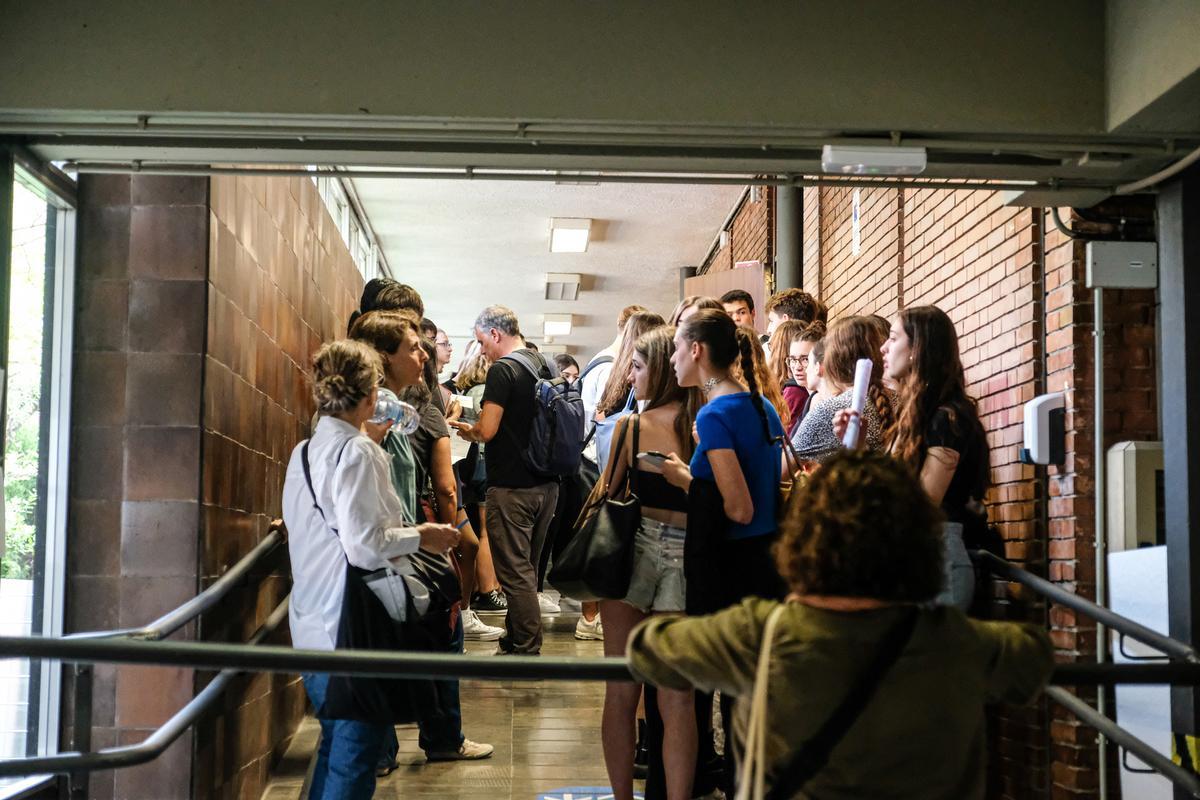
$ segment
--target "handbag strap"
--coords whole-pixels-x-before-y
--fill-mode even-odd
[[[761,800],[764,794],[765,772],[765,743],[770,657],[776,627],[786,608],[786,604],[780,604],[769,615],[765,626],[756,669],[745,750],[735,800]]]
[[[781,441],[785,458],[789,466],[790,475],[794,477],[797,473],[801,471],[800,459],[789,437],[785,434],[775,438]]]
[[[637,472],[637,454],[639,450],[640,418],[640,414],[635,413],[629,416],[632,416],[628,425],[632,425],[632,434],[629,465],[627,469],[627,479],[628,493],[637,496],[637,483],[638,479]]]
[[[778,773],[771,790],[765,795],[766,800],[785,800],[798,794],[812,777],[823,768],[837,744],[841,741],[873,697],[881,681],[905,649],[917,622],[918,612],[915,607],[908,607],[903,616],[886,634],[873,659],[855,681],[847,695],[817,732],[807,741],[802,744]]]
[[[317,498],[312,479],[308,451],[311,440],[306,440],[303,444],[301,450],[302,467],[306,483],[313,501],[313,507],[317,510],[326,526],[340,543],[340,536],[337,529],[330,523]],[[335,470],[338,465],[346,447],[351,439],[347,438],[339,450],[334,464]]]

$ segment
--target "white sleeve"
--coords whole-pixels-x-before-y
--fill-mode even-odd
[[[374,456],[375,445],[363,436],[362,442],[351,441],[347,447],[333,480],[334,514],[342,546],[348,560],[354,566],[365,569],[376,569],[387,566],[387,560],[417,551],[420,543],[420,535],[415,527],[405,526],[399,500],[390,482],[385,461]]]
[[[612,361],[594,367],[585,378],[581,393],[585,414],[585,422],[589,424],[593,422],[598,405],[603,396],[603,392],[613,368]]]

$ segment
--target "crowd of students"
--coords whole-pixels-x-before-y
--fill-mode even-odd
[[[933,306],[905,308],[892,320],[850,315],[830,321],[824,304],[804,291],[785,289],[767,301],[767,335],[759,337],[753,297],[744,291],[683,299],[668,318],[636,305],[619,312],[614,342],[582,365],[568,355],[546,360],[522,335],[516,314],[501,305],[482,310],[474,324],[475,341],[445,385],[436,377],[451,361],[449,338],[431,323],[422,335],[423,305],[415,290],[390,280],[370,281],[344,341],[328,343],[314,357],[312,378],[319,415],[309,445],[312,471],[301,470],[302,446],[293,455],[283,493],[295,577],[290,621],[296,646],[332,649],[338,642],[341,564],[405,573],[418,548],[440,556],[450,551],[461,585],[461,613],[446,638],[445,650],[462,652],[464,636],[497,641],[498,654],[535,655],[542,648],[542,614],[558,610],[543,590],[550,560],[576,523],[564,482],[531,469],[524,455],[535,421],[535,388],[558,375],[576,387],[587,429],[584,448],[613,497],[636,494],[641,506],[626,597],[582,603],[576,637],[603,640],[606,655],[628,655],[639,682],[606,686],[601,741],[614,798],[632,800],[637,753],[647,760],[646,797],[685,800],[719,788],[732,798],[740,745],[754,729],[762,773],[781,797],[982,797],[983,702],[1030,700],[1048,677],[1051,649],[1044,633],[1031,627],[974,620],[963,612],[979,609],[968,550],[987,539],[988,439],[966,388],[954,325]],[[326,676],[305,675],[305,684],[324,730],[312,797],[370,797],[376,774],[394,765],[395,735],[391,726],[322,716]],[[432,701],[420,703],[421,744],[430,758],[485,758],[492,749],[462,736],[457,681],[437,681]],[[419,411],[420,425],[408,435],[369,421],[377,386],[389,387]],[[855,364],[864,358],[872,363],[867,402],[860,415],[852,406]],[[858,742],[826,721],[832,717],[876,731]],[[720,698],[724,754],[714,747],[714,691]],[[463,458],[452,458],[451,428],[469,448]],[[485,624],[478,614],[503,614],[503,629]],[[845,706],[865,692],[868,702],[849,715]],[[861,433],[849,448],[842,443],[854,423]]]

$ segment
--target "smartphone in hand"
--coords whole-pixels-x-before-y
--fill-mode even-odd
[[[668,456],[657,451],[645,451],[636,455],[638,459],[645,469],[654,472],[661,472],[664,463],[668,460]]]

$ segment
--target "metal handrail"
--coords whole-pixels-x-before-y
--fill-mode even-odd
[[[0,658],[52,658],[70,662],[95,662],[187,667],[204,670],[238,669],[246,672],[323,673],[382,678],[598,681],[633,681],[627,659],[617,657],[600,658],[512,656],[500,657],[402,651],[326,650],[300,649],[283,646],[254,646],[217,643],[120,640],[70,640],[47,637],[0,637]],[[1080,686],[1109,686],[1119,684],[1200,684],[1200,663],[1173,662],[1128,664],[1065,663],[1054,666],[1051,683]]]
[[[1086,724],[1094,728],[1102,735],[1134,755],[1172,783],[1191,793],[1193,797],[1200,797],[1200,776],[1175,763],[1169,758],[1156,750],[1153,746],[1138,738],[1099,712],[1084,701],[1060,687],[1048,687],[1045,691],[1046,695],[1064,707]]]
[[[202,716],[224,692],[228,685],[242,670],[234,668],[221,671],[205,688],[148,737],[138,744],[104,749],[89,753],[71,752],[52,755],[0,760],[0,777],[37,774],[68,773],[135,766],[154,760]],[[245,646],[256,646],[278,628],[288,615],[289,595],[276,608]]]
[[[1194,663],[1200,663],[1200,656],[1194,648],[1185,643],[1162,634],[1148,627],[1064,589],[1048,580],[1035,575],[986,551],[970,551],[971,558],[994,574],[1030,588],[1054,602],[1077,611],[1088,616],[1107,627],[1145,644],[1163,653],[1168,657]]]
[[[277,521],[272,523],[269,533],[250,551],[205,589],[189,600],[145,626],[139,628],[73,633],[63,637],[69,639],[99,639],[119,637],[154,641],[165,638],[202,614],[207,612],[220,603],[231,588],[237,583],[266,555],[286,539],[282,524]]]

